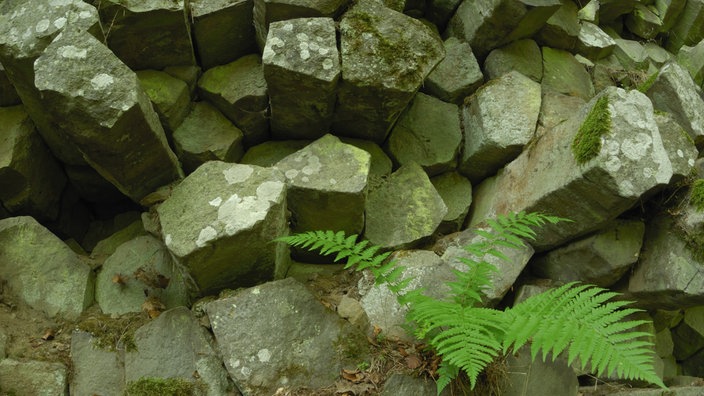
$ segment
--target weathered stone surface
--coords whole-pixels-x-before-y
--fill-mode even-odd
[[[188,86],[185,82],[172,76],[165,72],[153,70],[143,70],[136,72],[140,84],[152,102],[164,129],[170,134],[181,124],[190,111],[192,105],[190,100],[190,96]]]
[[[401,373],[394,373],[384,382],[384,386],[379,396],[395,396],[399,395],[416,396],[427,396],[436,395],[436,384],[428,379]],[[441,394],[443,396],[447,396],[451,394],[449,385]]]
[[[0,390],[9,394],[13,394],[19,396],[31,396],[35,395],[40,396],[68,396],[68,370],[63,364],[59,363],[36,361],[21,362],[13,359],[4,359],[0,361]]]
[[[63,162],[75,165],[87,165],[78,149],[67,139],[65,134],[42,105],[41,95],[35,86],[35,79],[33,65],[35,61],[52,41],[67,25],[74,29],[84,30],[103,40],[97,10],[86,2],[75,0],[58,2],[47,0],[37,0],[30,3],[20,1],[6,2],[2,5],[6,7],[0,15],[0,60],[25,107],[43,138],[56,157]]]
[[[247,150],[239,163],[246,164],[257,165],[263,167],[267,167],[272,166],[289,155],[298,151],[312,142],[309,140],[270,140],[252,147]]]
[[[347,320],[364,332],[369,328],[369,320],[359,301],[346,295],[340,297],[340,301],[337,305],[337,312],[340,317]]]
[[[599,17],[598,12],[600,5],[599,0],[590,0],[580,8],[577,15],[580,21],[584,21],[595,24],[599,24]]]
[[[591,81],[591,79],[584,66],[577,61],[573,55],[565,51],[542,47],[543,61],[543,77],[542,81],[543,89],[580,97],[587,100],[594,96],[595,91]]]
[[[513,71],[498,78],[485,85],[465,102],[463,109],[464,145],[458,168],[472,183],[476,183],[493,174],[501,167],[519,155],[525,145],[533,138],[541,105],[541,85],[518,72]]]
[[[625,70],[647,70],[648,64],[648,55],[644,47],[640,42],[633,40],[628,40],[617,38],[613,40],[617,43],[613,50],[613,54]]]
[[[690,176],[699,153],[693,141],[684,129],[680,126],[672,115],[668,113],[655,112],[655,119],[663,141],[663,145],[668,154],[673,170],[673,175],[669,184],[672,185]]]
[[[531,359],[530,347],[526,345],[521,349],[507,357],[506,363],[507,377],[502,385],[502,395],[511,396],[534,396],[553,395],[578,396],[579,382],[573,368],[567,365],[566,358],[560,357],[553,361],[553,356],[548,356],[545,360],[541,358]]]
[[[92,251],[97,245],[101,241],[115,234],[128,227],[133,223],[141,220],[141,213],[136,211],[127,211],[104,220],[95,220],[90,223],[87,233],[81,244],[87,251]]]
[[[101,262],[102,262],[115,252],[115,251],[120,245],[140,236],[146,235],[146,232],[143,223],[141,219],[136,219],[124,228],[118,230],[106,238],[99,241],[91,251],[91,257]]]
[[[526,1],[520,0],[490,0],[478,2],[462,2],[452,17],[444,34],[445,37],[456,37],[463,41],[468,42],[477,58],[483,61],[487,54],[493,49],[516,40],[529,37],[541,29],[547,20],[558,10],[562,2],[555,0]]]
[[[364,237],[374,244],[392,250],[410,247],[422,241],[433,234],[447,213],[447,207],[431,183],[421,166],[414,163],[409,163],[390,175],[381,185],[369,193],[366,208],[366,224]]]
[[[339,55],[336,42],[335,23],[332,18],[301,18],[285,21],[275,22],[270,25],[267,41],[262,55],[263,69],[270,97],[271,119],[270,125],[272,136],[279,139],[313,139],[321,137],[328,132],[331,125],[336,98],[336,88],[340,73]]]
[[[122,394],[124,387],[124,376],[123,357],[115,351],[108,351],[97,346],[95,337],[86,332],[78,330],[71,335],[71,355],[72,371],[70,387],[72,394],[79,395],[106,394]]]
[[[66,184],[66,179],[59,165],[42,141],[24,107],[19,106],[0,108],[0,123],[4,129],[3,134],[0,138],[0,200],[5,208],[11,212],[17,214],[31,215],[41,220],[57,219],[61,194]]]
[[[608,287],[617,282],[638,259],[643,240],[644,230],[644,222],[622,220],[591,236],[579,240],[549,252],[531,263],[531,270],[539,276],[563,282],[580,281],[597,285],[603,287]]]
[[[198,82],[199,92],[202,97],[214,105],[244,133],[244,144],[248,147],[265,141],[269,135],[267,86],[262,69],[261,58],[254,54],[245,56],[225,65],[214,67],[205,72]]]
[[[672,62],[662,67],[655,81],[645,93],[651,99],[654,109],[671,113],[680,124],[689,134],[697,146],[701,148],[704,144],[704,100],[697,92],[696,86],[687,71],[676,63]]]
[[[423,92],[434,96],[446,102],[461,104],[464,99],[478,89],[484,83],[484,77],[477,61],[469,45],[456,38],[452,37],[444,41],[444,45],[446,56],[427,77],[421,88]]]
[[[626,16],[625,23],[629,30],[643,39],[653,39],[662,29],[662,21],[649,7],[644,4],[636,4],[633,12]]]
[[[61,316],[69,320],[77,318],[93,301],[94,280],[90,267],[79,259],[73,251],[49,231],[30,217],[14,217],[0,220],[0,253],[0,272],[10,292],[34,308],[43,311],[50,317]]]
[[[672,329],[673,354],[677,360],[685,360],[691,357],[704,347],[704,306],[700,306],[684,309],[684,317],[681,323]]]
[[[544,226],[538,232],[537,240],[532,243],[540,252],[600,228],[629,208],[641,197],[668,183],[672,175],[672,166],[663,145],[653,115],[652,105],[646,96],[637,91],[626,91],[612,87],[606,89],[567,121],[560,124],[544,135],[493,178],[477,187],[474,199],[477,204],[469,224],[475,224],[498,213],[529,211],[539,211],[573,219],[575,222]],[[576,162],[572,144],[584,122],[593,123],[597,116],[609,120],[610,126],[607,133],[601,136],[601,146],[592,146],[596,156],[581,164]],[[592,110],[599,99],[607,105],[608,113],[604,114]]]
[[[429,0],[426,4],[426,9],[424,15],[425,19],[426,19],[434,24],[440,32],[444,31],[449,21],[462,1],[460,0]]]
[[[485,60],[484,67],[488,80],[495,79],[514,70],[532,79],[537,82],[541,81],[543,77],[543,63],[541,51],[535,41],[527,39],[516,41],[498,49],[491,51]]]
[[[664,47],[670,52],[675,53],[684,45],[692,46],[704,38],[704,0],[687,0],[677,19],[673,24],[671,29],[668,29],[668,39]]]
[[[183,66],[169,66],[163,69],[164,72],[176,78],[185,82],[188,86],[190,95],[192,99],[195,98],[195,94],[197,86],[197,82],[201,74],[201,68],[197,66],[193,65],[185,65]]]
[[[0,329],[0,360],[4,359],[6,356],[6,349],[8,338],[3,329]]]
[[[599,0],[599,20],[601,24],[612,22],[622,15],[632,12],[638,0]]]
[[[585,105],[586,101],[580,97],[567,95],[555,92],[548,91],[542,94],[541,108],[538,120],[538,125],[536,129],[536,136],[541,136],[545,133],[561,123],[567,120],[581,109]]]
[[[256,45],[254,24],[252,24],[254,0],[190,0],[190,6],[193,28],[193,37],[201,66],[205,69],[229,63],[247,54],[255,53],[258,49]]]
[[[370,154],[371,158],[368,182],[371,183],[371,179],[379,180],[380,178],[388,176],[392,171],[392,161],[379,145],[373,142],[367,140],[344,137],[340,137],[340,140],[344,143],[351,145],[366,151]]]
[[[288,156],[276,163],[275,168],[285,175],[287,182],[287,204],[293,218],[292,231],[296,233],[306,231],[323,230],[344,231],[348,235],[361,233],[364,226],[364,215],[367,187],[367,181],[370,165],[370,155],[366,151],[341,142],[337,137],[328,134],[295,153]]]
[[[596,60],[610,55],[617,43],[597,25],[589,22],[581,22],[581,27],[576,45],[577,52],[591,60]]]
[[[441,41],[433,31],[421,22],[385,7],[374,0],[363,0],[347,11],[340,22],[342,70],[342,80],[339,87],[337,107],[332,129],[338,134],[371,140],[377,143],[382,143],[396,120],[431,71],[443,58],[445,54]]]
[[[202,165],[173,190],[172,194],[157,210],[166,245],[178,261],[187,267],[198,286],[205,295],[222,289],[248,286],[284,276],[288,265],[288,250],[284,244],[270,241],[287,233],[285,177],[276,170],[251,165],[231,164],[212,160]]]
[[[413,162],[420,164],[429,176],[434,176],[455,169],[457,165],[457,157],[462,137],[458,107],[422,93],[418,93],[404,113],[399,118],[392,130],[385,146],[386,150],[395,163],[401,166]]]
[[[653,42],[647,42],[643,44],[650,64],[648,69],[648,73],[652,74],[654,72],[652,69],[661,67],[666,63],[673,59],[673,55],[669,52],[655,43]],[[682,53],[682,48],[679,52]]]
[[[577,6],[574,2],[568,1],[562,3],[555,13],[551,15],[542,28],[535,36],[537,41],[542,45],[558,49],[571,50],[575,47],[581,29],[577,14],[578,10]]]
[[[698,44],[692,47],[686,46],[681,47],[677,55],[677,62],[688,71],[690,75],[697,85],[704,88],[704,38]]]
[[[661,32],[669,32],[674,24],[678,19],[688,0],[657,0],[654,5],[657,15],[662,20]]]
[[[186,117],[184,121],[174,132],[173,137],[175,150],[186,172],[191,173],[199,166],[208,161],[217,160],[228,162],[237,162],[243,157],[243,132],[235,126],[218,110],[207,102],[195,102],[192,110]]]
[[[147,2],[136,0],[104,0],[99,3],[99,12],[103,26],[109,27],[106,37],[108,47],[128,66],[134,70],[153,69],[160,70],[168,66],[196,65],[188,20],[183,0],[155,0]]]
[[[121,62],[100,42],[85,32],[66,31],[52,42],[34,64],[35,82],[42,95],[43,104],[81,152],[86,161],[117,188],[136,202],[160,186],[178,179],[182,174],[175,155],[168,146],[163,129],[147,96],[141,88],[135,74]],[[63,73],[56,73],[58,67]]]
[[[18,95],[16,90],[8,78],[7,73],[4,67],[0,63],[0,106],[3,107],[9,106],[13,106],[21,104],[21,100]]]
[[[338,378],[342,368],[355,366],[366,357],[368,343],[364,335],[353,326],[331,311],[325,309],[303,285],[290,278],[239,291],[231,297],[219,299],[206,305],[206,310],[226,368],[240,391],[248,395],[273,395],[277,388],[304,386],[315,388],[328,386]]]
[[[227,373],[214,349],[211,345],[211,336],[186,307],[179,307],[164,312],[157,318],[135,331],[134,335],[135,351],[126,351],[124,360],[126,384],[144,377],[169,378],[181,378],[194,383],[204,390],[203,394],[212,396],[229,394],[231,386],[228,382]]]
[[[431,178],[431,182],[449,209],[438,229],[441,234],[446,234],[460,230],[469,211],[470,206],[472,202],[472,187],[469,180],[457,172],[448,172]]]

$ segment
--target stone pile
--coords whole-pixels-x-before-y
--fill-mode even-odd
[[[402,325],[404,310],[386,287],[373,287],[368,273],[347,294],[325,301],[303,285],[339,267],[299,262],[326,260],[274,241],[291,233],[327,229],[354,234],[393,253],[412,283],[441,294],[467,252],[461,248],[479,238],[472,230],[498,214],[534,210],[574,220],[542,228],[532,245],[521,250],[501,249],[511,260],[495,262],[494,286],[486,292],[486,305],[509,305],[551,286],[576,280],[623,292],[645,310],[643,317],[653,321],[657,371],[667,383],[684,384],[691,377],[704,377],[704,162],[698,158],[704,145],[704,0],[652,1],[492,0],[488,1],[308,0],[296,3],[273,0],[92,0],[0,1],[0,366],[0,394],[121,394],[130,386],[150,378],[182,379],[195,395],[281,395],[303,386],[359,394],[435,394],[433,385],[399,372],[367,388],[348,377],[373,357],[367,337],[374,334],[414,342]],[[564,363],[523,362],[524,352],[508,361],[512,391],[577,395],[579,374]],[[18,349],[27,335],[15,323],[28,312],[65,329],[72,367],[70,376],[66,360],[40,361]],[[684,395],[704,391],[692,386],[672,389]],[[39,348],[50,349],[48,335]]]

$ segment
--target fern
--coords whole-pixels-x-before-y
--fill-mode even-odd
[[[652,366],[653,352],[650,334],[635,329],[646,321],[630,321],[625,318],[639,310],[625,307],[631,302],[613,300],[618,294],[594,286],[570,283],[531,298],[504,311],[479,307],[483,298],[483,290],[491,286],[491,273],[498,270],[484,259],[488,256],[509,260],[498,248],[503,247],[517,249],[525,245],[524,240],[534,240],[537,234],[532,228],[569,220],[537,213],[520,213],[498,216],[495,220],[488,220],[486,229],[474,230],[483,240],[465,247],[472,257],[459,259],[467,268],[463,271],[454,270],[455,280],[448,282],[450,293],[445,299],[435,299],[424,294],[422,289],[404,291],[411,279],[401,279],[404,269],[388,259],[390,252],[379,253],[379,247],[369,245],[368,241],[357,242],[358,235],[345,236],[343,232],[315,231],[284,237],[277,239],[293,246],[318,251],[325,256],[335,254],[335,261],[347,260],[345,267],[359,271],[367,269],[375,276],[377,284],[386,283],[397,296],[400,303],[408,307],[407,320],[415,324],[415,336],[428,342],[443,359],[438,372],[437,389],[439,394],[462,370],[466,373],[473,388],[476,384],[478,376],[499,354],[515,350],[530,342],[532,360],[542,351],[543,361],[550,353],[554,357],[567,350],[569,364],[579,359],[583,369],[588,363],[597,374],[615,374],[620,378],[644,380],[665,387]]]

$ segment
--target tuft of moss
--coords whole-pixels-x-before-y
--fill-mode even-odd
[[[134,339],[134,334],[137,329],[148,322],[148,318],[140,313],[128,313],[116,318],[106,315],[97,315],[86,318],[77,324],[78,329],[92,334],[95,338],[94,342],[96,347],[106,350],[111,351],[121,350],[132,351],[136,350],[136,345]]]
[[[598,99],[593,107],[580,127],[578,132],[573,141],[571,146],[575,159],[579,164],[583,164],[596,157],[599,153],[601,149],[601,137],[606,134],[611,130],[611,115],[608,106],[608,96],[603,96]]]
[[[194,394],[196,384],[188,381],[182,378],[165,378],[143,377],[136,381],[129,383],[123,395],[126,396],[160,396],[164,395],[177,396],[190,396]]]
[[[701,178],[694,181],[691,186],[690,193],[690,202],[699,212],[704,211],[704,179]]]

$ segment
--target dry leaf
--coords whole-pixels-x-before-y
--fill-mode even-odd
[[[142,306],[142,310],[147,313],[149,317],[153,319],[157,317],[165,310],[166,310],[166,306],[157,298],[152,296],[146,299]]]
[[[363,373],[358,370],[351,370],[343,369],[341,375],[345,380],[355,383],[359,383],[363,381],[365,377],[364,373]]]
[[[405,357],[405,361],[406,365],[409,369],[414,369],[419,368],[422,364],[423,363],[421,359],[418,355],[414,354]]]
[[[126,285],[127,277],[119,273],[115,273],[112,278],[112,282],[121,286],[122,286]]]
[[[41,338],[46,341],[53,340],[55,337],[55,330],[50,328],[48,329],[46,329],[42,337]]]

